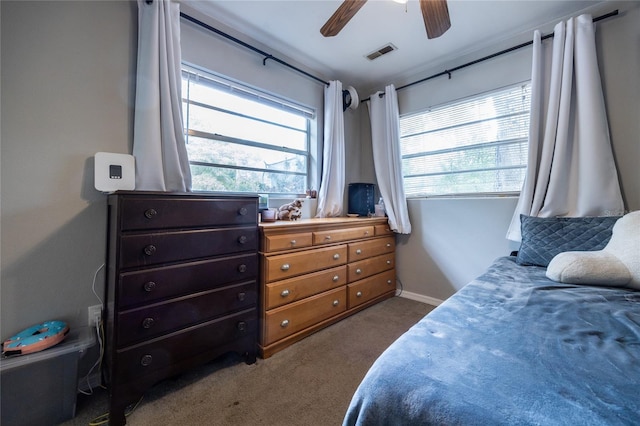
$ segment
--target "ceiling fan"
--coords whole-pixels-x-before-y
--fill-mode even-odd
[[[446,0],[420,0],[420,5],[427,34],[428,39],[436,38],[445,33],[451,27],[449,14]],[[367,0],[345,0],[323,26],[320,31],[323,36],[330,37],[337,35],[359,10],[365,4]]]

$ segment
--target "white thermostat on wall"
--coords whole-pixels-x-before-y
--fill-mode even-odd
[[[131,190],[135,189],[135,159],[133,155],[113,153],[99,152],[94,155],[95,167],[94,184],[96,189],[103,192],[113,192],[119,190]]]

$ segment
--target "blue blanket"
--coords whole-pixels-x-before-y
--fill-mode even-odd
[[[416,324],[383,353],[370,369],[354,395],[344,420],[346,425],[640,425],[640,292],[621,288],[561,284],[545,278],[545,267],[516,265],[514,256],[496,259],[486,273],[466,286]]]

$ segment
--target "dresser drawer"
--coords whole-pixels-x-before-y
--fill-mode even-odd
[[[258,231],[256,227],[244,227],[240,228],[228,228],[171,232],[126,235],[121,237],[120,256],[120,268],[125,268],[145,266],[203,258],[226,254],[257,250],[258,240]]]
[[[267,310],[311,296],[347,284],[347,266],[341,266],[339,267],[312,273],[293,278],[288,279],[267,284],[265,290],[265,307]]]
[[[366,240],[348,244],[348,258],[349,262],[352,262],[383,254],[393,253],[395,250],[395,239],[391,236],[386,238],[379,238],[372,240]]]
[[[395,292],[396,287],[395,284],[395,270],[390,270],[356,282],[348,285],[348,308],[350,309],[389,292]]]
[[[355,262],[348,265],[348,280],[350,283],[379,273],[394,268],[395,264],[394,259],[394,253],[390,253]]]
[[[374,226],[363,226],[359,227],[340,229],[313,232],[313,244],[316,245],[328,244],[350,240],[365,238],[374,236]]]
[[[176,228],[252,224],[257,222],[257,198],[235,199],[209,199],[192,196],[184,197],[134,197],[124,197],[121,201],[121,227],[122,231]]]
[[[263,252],[270,252],[303,248],[312,246],[312,242],[313,240],[311,231],[306,233],[301,233],[281,235],[267,235],[264,240],[265,244],[263,248]]]
[[[138,305],[149,303],[224,286],[230,283],[257,279],[258,273],[258,257],[255,253],[251,253],[209,260],[145,269],[121,274],[118,283],[119,309],[126,309]]]
[[[250,309],[194,326],[136,345],[115,351],[115,363],[118,367],[119,374],[112,378],[115,384],[126,383],[148,374],[167,368],[186,360],[248,336],[257,334],[257,309]]]
[[[284,279],[328,268],[346,264],[347,262],[347,245],[340,245],[330,247],[308,250],[293,253],[264,257],[264,281],[269,282]]]
[[[346,311],[346,288],[342,287],[324,293],[309,297],[309,298],[266,312],[265,317],[265,334],[263,343],[265,346],[345,311]]]
[[[388,223],[387,224],[381,225],[375,225],[375,235],[378,236],[383,236],[394,235],[394,233],[391,229]]]
[[[209,291],[179,298],[118,313],[117,346],[122,347],[142,340],[151,338],[206,321],[236,311],[256,306],[257,302],[257,286],[256,281],[238,284]]]

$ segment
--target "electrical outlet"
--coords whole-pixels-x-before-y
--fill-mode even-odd
[[[88,307],[88,325],[92,327],[93,327],[101,321],[102,317],[102,305],[95,305]]]

